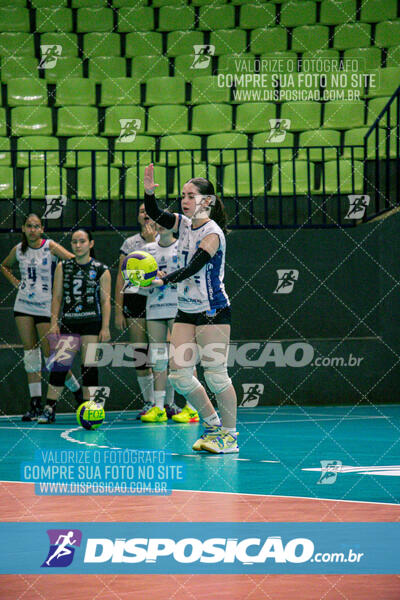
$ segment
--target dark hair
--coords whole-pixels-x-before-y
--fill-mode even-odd
[[[217,195],[215,203],[211,208],[210,217],[212,219],[217,223],[224,233],[227,233],[227,223],[228,219],[223,202],[221,200]],[[191,183],[195,185],[198,189],[200,194],[205,196],[210,195],[215,195],[214,185],[209,180],[199,177],[190,179],[187,183]]]
[[[71,235],[78,231],[83,231],[87,236],[89,240],[89,241],[93,241],[93,237],[91,231],[82,227],[81,227],[74,229],[71,233]],[[90,256],[94,258],[95,258],[95,254],[94,247],[91,247],[90,250]]]
[[[28,247],[28,241],[25,233],[22,230],[21,250],[23,254],[25,253]],[[42,225],[42,221],[40,217],[35,213],[30,213],[25,216],[23,223],[24,226],[30,217],[34,217],[38,219],[39,220],[41,225]]]

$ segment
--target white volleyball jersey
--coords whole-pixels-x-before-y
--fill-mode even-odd
[[[144,250],[144,246],[148,244],[144,238],[143,238],[140,233],[134,235],[127,238],[122,245],[120,249],[120,253],[126,256],[131,253],[137,250]],[[144,288],[137,286],[130,285],[129,287],[126,285],[122,293],[131,294],[147,295],[148,291]],[[156,236],[156,242],[159,238],[158,234]]]
[[[219,236],[220,244],[219,249],[209,262],[196,274],[177,284],[178,288],[178,308],[184,312],[193,313],[216,310],[230,305],[223,283],[224,276],[226,245],[224,233],[215,221],[211,220],[196,229],[192,229],[192,221],[184,215],[179,215],[178,233],[179,237],[178,252],[178,262],[179,268],[186,267],[197,250],[203,238],[213,232]]]
[[[173,284],[155,288],[148,289],[148,295],[146,307],[146,319],[171,319],[175,318],[177,311],[177,285]],[[163,271],[168,274],[177,269],[178,261],[178,239],[168,247],[160,246],[159,242],[149,243],[143,249],[153,255],[157,262],[159,270]]]
[[[57,263],[57,257],[52,255],[50,251],[50,239],[45,239],[39,248],[34,248],[28,247],[23,254],[21,250],[22,243],[17,244],[16,256],[19,266],[21,281],[16,298],[14,306],[15,311],[33,315],[51,317],[52,281],[55,267]]]

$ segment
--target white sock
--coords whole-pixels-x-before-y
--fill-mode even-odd
[[[190,402],[186,400],[186,404],[189,408],[192,411],[197,412],[196,410]]]
[[[154,393],[153,389],[154,381],[153,374],[145,376],[138,376],[137,378],[138,382],[143,398],[145,404],[150,403],[154,405]]]
[[[32,398],[37,397],[41,397],[42,395],[42,386],[41,382],[36,382],[32,383],[29,383],[29,389],[30,397]]]
[[[203,417],[203,421],[208,425],[213,426],[221,426],[221,423],[218,415],[215,411],[213,414],[208,417],[204,418]]]
[[[166,392],[164,391],[154,391],[154,393],[155,405],[162,410],[163,409],[164,409],[165,398]]]
[[[80,389],[80,385],[78,381],[74,375],[72,373],[71,376],[65,381],[65,385],[71,392],[75,392]]]
[[[236,428],[230,428],[222,427],[222,430],[225,434],[225,432],[228,433],[232,434],[236,436]]]
[[[165,392],[166,392],[165,400],[165,404],[172,406],[174,403],[175,391],[168,378],[167,379],[166,388]]]

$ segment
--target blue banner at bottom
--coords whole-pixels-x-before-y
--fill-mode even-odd
[[[48,573],[93,574],[115,573],[126,574],[258,574],[262,573],[287,574],[400,574],[400,561],[398,549],[400,541],[400,523],[2,523],[0,527],[1,540],[0,553],[0,574],[44,574]]]

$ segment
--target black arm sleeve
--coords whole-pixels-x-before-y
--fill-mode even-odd
[[[169,274],[162,278],[164,284],[173,283],[178,283],[190,277],[196,273],[213,258],[211,256],[208,252],[201,248],[198,248],[196,252],[190,261],[187,266],[177,270]]]
[[[148,195],[150,194],[145,193],[144,200],[146,212],[154,221],[163,227],[167,229],[172,229],[175,225],[175,214],[167,212],[159,208],[154,194]]]

